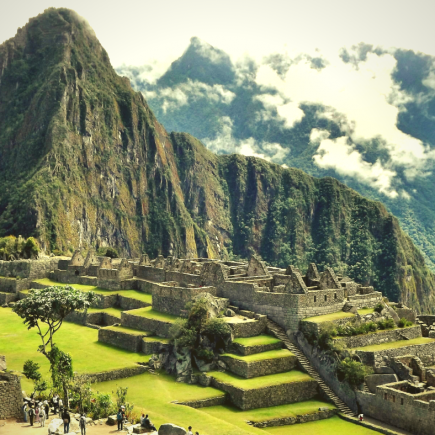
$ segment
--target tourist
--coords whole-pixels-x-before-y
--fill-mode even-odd
[[[193,435],[192,431],[192,427],[190,426],[189,425],[187,435]]]
[[[44,401],[45,415],[47,419],[49,415],[49,405],[47,400]]]
[[[62,413],[62,417],[64,424],[64,433],[69,433],[69,427],[71,418],[69,413],[67,409],[64,409],[66,410]]]
[[[359,421],[363,421],[363,414],[361,414],[363,413],[359,414],[358,419],[359,417]]]
[[[195,432],[195,435],[199,435],[199,432]]]
[[[35,413],[33,406],[31,405],[29,410],[28,413],[30,420],[30,426],[33,426],[34,417]]]
[[[79,424],[81,432],[81,435],[86,435],[86,417],[85,413],[82,413],[81,418],[80,416]]]
[[[142,427],[146,429],[155,431],[157,430],[148,417],[148,415],[146,415],[141,424]]]
[[[27,413],[28,407],[27,402],[24,402],[23,406],[22,407],[23,415],[25,424],[26,422],[27,424],[28,419],[27,418]]]
[[[35,411],[35,422],[38,423],[39,423],[39,415],[40,411],[39,402],[36,406]]]
[[[56,393],[53,397],[52,401],[53,403],[53,411],[55,415],[57,413],[58,405],[58,396]]]
[[[39,414],[40,421],[41,427],[45,427],[46,414],[45,413],[43,406],[41,406]]]
[[[63,403],[62,399],[58,398],[59,415],[59,418],[61,418],[63,411]]]
[[[119,409],[117,416],[118,431],[121,431],[123,428],[123,414],[122,409]]]

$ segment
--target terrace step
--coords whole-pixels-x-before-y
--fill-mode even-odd
[[[262,376],[286,372],[294,369],[297,365],[297,357],[286,349],[279,349],[255,354],[247,356],[243,356],[232,354],[224,354],[219,357],[227,366],[232,373],[247,379]]]
[[[14,293],[4,292],[0,292],[0,306],[4,304],[8,304],[9,302],[13,302],[17,300],[18,299],[18,295]]]
[[[147,355],[156,354],[163,350],[168,348],[170,344],[170,339],[166,338],[154,336],[147,336],[142,339],[142,352]]]
[[[211,378],[211,385],[229,394],[232,403],[237,407],[244,410],[282,405],[313,399],[318,394],[317,383],[310,375],[297,370],[293,370],[284,373],[268,375],[249,379],[245,379],[227,372],[209,372],[208,374]]]
[[[317,372],[311,365],[309,361],[301,351],[291,342],[283,329],[277,324],[269,319],[268,320],[268,329],[278,338],[282,340],[286,348],[296,355],[301,365],[307,372],[311,376],[317,381],[319,387],[341,412],[347,415],[351,416],[355,415],[351,409],[328,387]]]
[[[124,326],[108,326],[110,327],[100,328],[98,332],[98,341],[104,343],[117,347],[131,351],[136,352],[142,352],[142,342],[144,337],[148,335],[152,335],[152,333],[146,331],[123,327]]]
[[[121,317],[121,325],[127,327],[143,331],[150,331],[154,335],[166,338],[169,338],[169,329],[178,317],[164,313],[158,312],[149,307],[133,310],[126,312],[122,312]]]
[[[272,336],[265,334],[247,338],[237,338],[232,342],[231,347],[231,351],[240,355],[245,356],[268,351],[282,349],[283,345],[282,341]]]

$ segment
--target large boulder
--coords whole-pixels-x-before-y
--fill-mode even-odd
[[[114,415],[108,416],[108,418],[106,424],[113,426],[117,424],[117,416],[116,414]]]
[[[187,431],[183,428],[170,423],[165,424],[161,425],[158,431],[158,435],[186,435]]]
[[[193,298],[194,302],[198,300],[205,300],[207,308],[208,314],[208,318],[220,317],[221,313],[225,312],[230,302],[226,299],[220,298],[215,297],[209,293],[204,292],[197,295]]]

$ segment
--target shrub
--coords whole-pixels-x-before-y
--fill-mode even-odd
[[[387,318],[389,319],[382,320],[377,322],[378,326],[379,329],[383,330],[388,329],[392,329],[396,327],[394,320],[391,318]]]
[[[207,349],[203,348],[198,348],[200,349],[196,350],[196,356],[200,359],[204,360],[208,362],[212,361],[214,357],[214,354],[212,350]]]
[[[105,256],[107,257],[114,258],[119,258],[119,255],[116,249],[111,247],[108,247],[106,250]]]
[[[378,303],[374,308],[374,312],[375,311],[379,313],[381,313],[384,308],[384,305],[382,303]]]
[[[212,336],[220,338],[225,338],[231,334],[231,329],[229,325],[221,318],[212,318],[207,320],[205,324],[203,329],[203,333],[208,336]]]
[[[337,367],[337,375],[340,381],[347,381],[351,386],[356,387],[360,385],[364,382],[365,376],[369,375],[373,371],[360,362],[352,360],[352,359],[348,357],[341,361],[340,361]]]
[[[413,322],[406,320],[408,319],[402,318],[401,318],[398,323],[398,326],[401,328],[411,326],[413,325]]]

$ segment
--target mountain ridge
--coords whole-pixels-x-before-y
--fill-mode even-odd
[[[298,169],[286,168],[256,158],[237,155],[219,156],[207,150],[199,140],[186,133],[168,133],[157,120],[141,93],[133,91],[128,79],[119,77],[111,66],[108,56],[87,24],[70,10],[51,8],[32,20],[13,38],[0,45],[0,235],[21,234],[36,236],[47,251],[70,252],[77,248],[114,246],[123,254],[135,257],[144,251],[153,257],[159,254],[183,257],[233,258],[257,252],[270,263],[282,266],[291,263],[303,267],[312,260],[322,266],[330,265],[366,284],[373,284],[393,300],[401,300],[419,310],[432,311],[435,292],[435,277],[426,267],[422,256],[381,203],[368,200],[332,178],[316,179]]]

